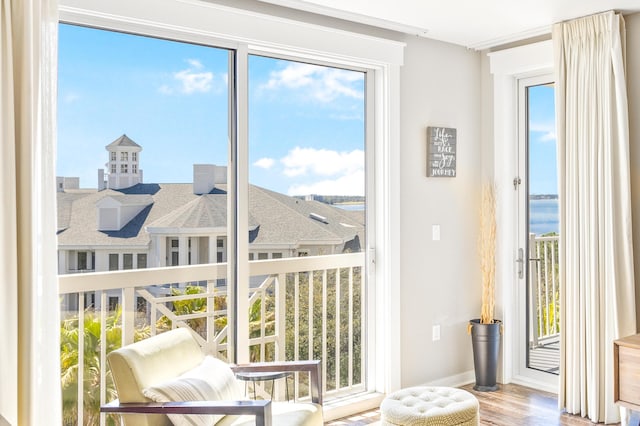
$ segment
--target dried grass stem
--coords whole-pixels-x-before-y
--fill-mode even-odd
[[[493,323],[495,310],[495,270],[496,234],[496,224],[495,211],[496,207],[495,196],[495,186],[491,183],[485,183],[482,187],[481,197],[480,216],[479,251],[480,259],[482,292],[481,319],[481,324],[486,324]]]

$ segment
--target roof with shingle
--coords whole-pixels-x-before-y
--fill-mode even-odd
[[[142,149],[142,147],[131,139],[125,134],[124,134],[111,143],[106,146],[107,150],[110,147],[119,147],[117,146],[126,147],[136,147]]]
[[[294,244],[300,241],[316,241],[329,243],[337,240],[345,242],[354,238],[360,229],[364,229],[364,220],[357,221],[345,211],[327,204],[316,201],[306,201],[255,186],[251,186],[249,194],[249,209],[251,213],[260,224],[260,231],[252,243],[271,243],[276,242],[288,244]],[[326,218],[327,224],[311,217],[311,213]]]
[[[113,195],[108,197],[116,201],[123,206],[133,206],[148,205],[153,203],[153,197],[148,194],[144,194],[134,195],[129,194],[125,195]]]
[[[119,190],[87,191],[75,193],[58,193],[58,242],[60,246],[148,245],[151,240],[145,228],[178,228],[199,229],[227,227],[227,198],[224,185],[208,194],[196,195],[192,193],[192,184],[139,184],[130,188]],[[337,244],[347,244],[359,235],[361,239],[364,228],[364,213],[347,211],[316,201],[305,201],[259,187],[250,184],[249,191],[249,218],[250,242],[256,244],[279,244],[295,245],[300,243]],[[123,204],[145,204],[145,208],[119,231],[99,231],[97,224],[97,203],[106,197],[113,197]],[[323,217],[322,221],[313,218]]]

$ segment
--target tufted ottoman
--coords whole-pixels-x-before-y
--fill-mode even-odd
[[[402,426],[432,425],[437,426],[479,426],[479,417],[478,413],[479,405],[477,399],[470,393],[464,390],[446,387],[412,387],[392,393],[385,398],[381,405],[381,425]]]

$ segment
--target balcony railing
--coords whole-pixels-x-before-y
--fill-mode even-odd
[[[233,314],[227,305],[230,295],[226,283],[227,264],[202,265],[65,275],[59,277],[62,305],[61,349],[64,425],[115,424],[115,419],[98,414],[98,406],[116,397],[106,359],[107,353],[121,346],[176,327],[189,327],[205,351],[227,361],[231,349],[228,345]],[[249,284],[247,310],[249,325],[249,340],[237,344],[248,346],[251,361],[322,359],[324,400],[365,390],[364,335],[364,253],[253,261],[249,263],[251,279]],[[306,376],[295,376],[293,387],[296,399],[307,397]],[[70,304],[81,308],[69,311]]]
[[[530,234],[529,241],[530,260],[529,277],[529,291],[530,311],[532,315],[530,323],[530,344],[533,348],[558,339],[560,330],[560,313],[559,294],[560,284],[558,274],[558,236],[536,236],[536,234]]]

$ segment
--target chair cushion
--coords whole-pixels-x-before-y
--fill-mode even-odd
[[[169,331],[121,348],[108,354],[108,359],[116,387],[120,403],[137,402],[148,402],[142,392],[144,389],[175,378],[189,370],[198,366],[204,360],[204,354],[189,330],[181,328]],[[153,426],[158,423],[152,421]]]
[[[227,364],[211,356],[206,356],[201,364],[176,378],[144,389],[143,395],[156,402],[195,401],[239,400],[243,398],[242,391],[232,371]],[[171,414],[167,416],[175,426],[186,426],[190,425],[207,426],[215,424],[225,416],[221,415],[183,415]]]
[[[277,426],[323,426],[323,413],[322,406],[311,403],[299,403],[281,402],[272,402],[272,425]],[[215,426],[255,426],[255,416],[227,416]]]

